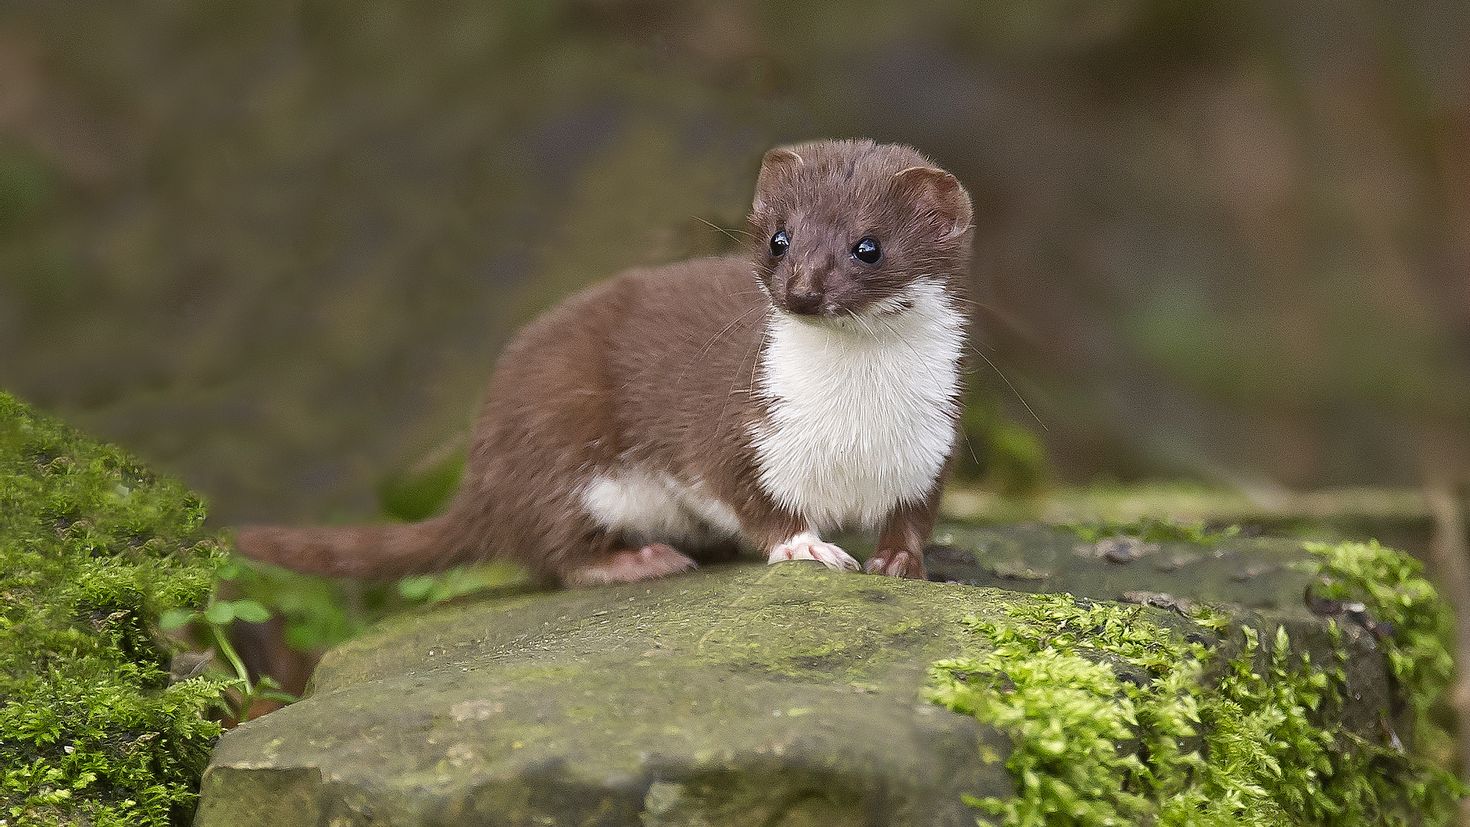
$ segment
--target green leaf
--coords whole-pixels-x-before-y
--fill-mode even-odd
[[[206,609],[204,616],[207,621],[216,625],[226,625],[234,619],[235,613],[233,604],[228,601],[220,601],[212,604]]]
[[[234,617],[247,622],[258,623],[268,621],[271,615],[269,611],[263,604],[251,599],[240,599],[232,602]]]
[[[164,611],[159,620],[159,626],[166,631],[172,631],[180,629],[186,626],[196,618],[198,613],[192,610],[179,608]]]
[[[418,575],[405,578],[398,583],[398,588],[400,595],[409,600],[418,600],[425,599],[433,590],[436,584],[436,578],[429,575]]]

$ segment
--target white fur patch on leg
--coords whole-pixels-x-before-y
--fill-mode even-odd
[[[684,483],[667,473],[657,473],[634,467],[623,467],[604,472],[592,478],[582,491],[582,503],[587,512],[601,525],[643,542],[667,541],[700,543],[740,536],[740,525],[737,515],[729,505],[713,496],[706,484],[700,480]]]
[[[837,545],[822,541],[816,534],[809,532],[802,532],[784,542],[776,544],[771,548],[768,559],[768,564],[799,560],[810,560],[820,562],[829,568],[837,570],[859,571],[859,565],[857,561]]]

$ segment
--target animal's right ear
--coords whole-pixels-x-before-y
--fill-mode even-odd
[[[757,180],[753,208],[754,213],[760,214],[768,207],[767,194],[781,182],[789,178],[792,171],[803,164],[804,160],[794,149],[787,147],[780,147],[769,150],[765,153]]]

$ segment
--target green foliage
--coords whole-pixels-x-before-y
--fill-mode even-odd
[[[465,459],[460,452],[452,452],[441,458],[422,467],[388,477],[378,487],[378,495],[384,515],[403,521],[416,521],[425,519],[440,511],[457,489],[463,472]]]
[[[1294,655],[1285,627],[1277,627],[1264,654],[1255,627],[1238,627],[1239,652],[1219,669],[1211,666],[1218,653],[1154,623],[1141,607],[1085,603],[1063,595],[1047,597],[1001,619],[973,617],[967,623],[976,634],[975,649],[932,666],[926,698],[1006,731],[1015,744],[1006,765],[1017,782],[1015,797],[976,799],[970,803],[1008,825],[1116,825],[1154,823],[1166,825],[1448,823],[1460,785],[1444,771],[1389,744],[1377,743],[1322,725],[1319,712],[1342,705],[1343,672],[1314,665],[1306,655]],[[1443,611],[1414,577],[1401,578],[1395,591],[1374,577],[1403,571],[1404,561],[1345,551],[1380,596],[1431,614]],[[1223,630],[1220,612],[1210,609],[1199,618],[1204,628]],[[1434,692],[1441,682],[1415,687]]]
[[[483,591],[519,586],[529,582],[526,572],[513,564],[497,562],[478,566],[455,569],[440,573],[408,576],[396,583],[396,590],[399,596],[412,605],[428,605]]]
[[[160,626],[168,631],[193,626],[205,630],[209,644],[233,670],[234,679],[226,685],[231,691],[224,696],[230,708],[230,717],[237,721],[246,721],[256,700],[265,700],[287,703],[295,702],[296,698],[282,690],[281,683],[267,674],[254,680],[231,641],[226,628],[237,619],[246,622],[264,622],[270,618],[270,611],[254,599],[221,600],[216,597],[202,610],[171,609],[160,617]]]
[[[302,575],[280,568],[252,563],[236,557],[220,569],[220,579],[232,581],[237,593],[260,604],[271,614],[283,618],[285,639],[292,648],[306,652],[328,648],[361,633],[381,610],[384,588],[360,585],[339,579]]]
[[[94,824],[158,825],[181,821],[192,808],[197,782],[220,726],[205,715],[219,703],[224,681],[205,675],[170,684],[170,645],[152,621],[167,609],[204,606],[222,551],[220,541],[203,531],[204,507],[200,500],[172,481],[159,479],[121,451],[83,439],[60,424],[36,415],[12,397],[0,392],[0,824]]]
[[[440,573],[408,576],[395,583],[361,583],[307,575],[234,559],[220,570],[220,578],[233,581],[238,591],[265,610],[284,619],[286,643],[296,650],[310,652],[335,646],[359,634],[383,617],[418,606],[441,602],[472,593],[521,585],[528,581],[524,571],[512,564],[498,563],[455,569]],[[454,493],[463,471],[464,457],[458,451],[386,480],[379,487],[383,516],[407,521],[424,519],[440,511]]]
[[[1036,494],[1046,484],[1048,469],[1045,448],[1035,432],[1002,416],[998,403],[992,398],[972,394],[962,415],[963,444],[956,455],[955,476],[960,479],[982,481],[985,485],[1008,497],[1024,497]]]
[[[231,580],[237,589],[252,604],[283,619],[286,644],[299,651],[311,652],[329,648],[359,635],[380,620],[392,614],[478,592],[521,586],[529,581],[523,569],[500,562],[424,575],[414,575],[390,583],[364,583],[300,574],[280,568],[235,559],[221,569],[221,578]]]

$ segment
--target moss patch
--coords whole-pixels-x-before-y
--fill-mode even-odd
[[[1387,665],[1402,689],[1403,698],[1413,709],[1416,727],[1425,727],[1428,707],[1439,697],[1452,678],[1454,665],[1446,645],[1452,630],[1448,607],[1440,600],[1432,585],[1424,578],[1419,561],[1372,542],[1308,543],[1304,546],[1317,560],[1302,566],[1319,578],[1313,592],[1314,598],[1337,604],[1331,607],[1370,625],[1384,639]],[[1354,603],[1362,605],[1360,615]]]
[[[117,449],[87,441],[55,421],[38,416],[8,394],[0,393],[0,824],[165,824],[188,819],[198,779],[220,727],[202,716],[220,698],[221,682],[207,676],[169,684],[169,647],[153,623],[163,609],[204,604],[222,551],[220,543],[203,531],[204,505],[176,483],[158,478]]]
[[[1231,526],[1218,530],[1211,529],[1204,521],[1182,522],[1152,517],[1142,517],[1134,520],[1122,521],[1107,519],[1089,522],[1071,523],[1063,525],[1085,542],[1092,543],[1115,537],[1133,537],[1148,542],[1182,542],[1200,545],[1211,545],[1239,534],[1239,526]]]
[[[1265,623],[1270,643],[1262,644],[1256,621],[1242,622],[1216,647],[1207,646],[1203,636],[1161,626],[1141,608],[1089,603],[1062,594],[1021,606],[1007,618],[971,616],[972,648],[932,667],[925,697],[1009,733],[1015,745],[1006,763],[1016,784],[1014,796],[974,798],[970,803],[1005,824],[1309,824],[1448,823],[1459,786],[1449,775],[1402,745],[1393,730],[1396,709],[1381,709],[1382,738],[1369,738],[1340,727],[1323,726],[1344,707],[1347,677],[1340,664],[1314,664],[1308,655],[1294,652],[1285,626]],[[1415,712],[1416,736],[1423,736],[1425,711],[1448,682],[1450,663],[1444,647],[1445,609],[1412,560],[1374,544],[1311,545],[1322,601],[1372,625],[1398,689],[1397,699]],[[1219,611],[1198,614],[1199,631],[1229,629]],[[1335,617],[1329,627],[1340,641]]]

